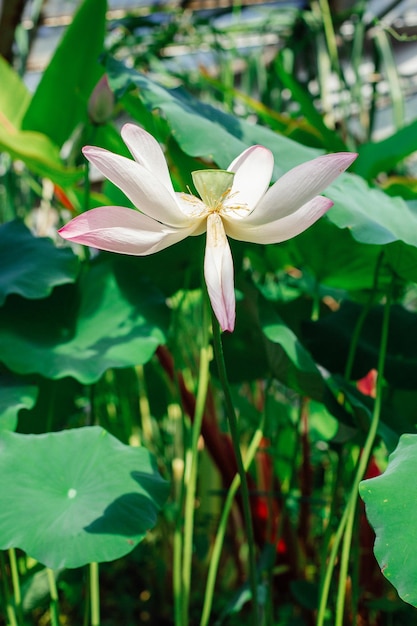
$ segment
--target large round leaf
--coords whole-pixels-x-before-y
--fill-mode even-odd
[[[116,559],[130,552],[156,522],[158,509],[163,505],[168,493],[168,486],[155,469],[151,456],[145,449],[126,446],[98,426],[41,435],[24,435],[3,431],[0,435],[0,548],[19,547],[42,563],[54,569],[78,567],[93,561],[101,562]]]
[[[0,311],[0,359],[11,370],[20,374],[37,373],[49,378],[56,379],[71,376],[86,384],[96,382],[107,369],[146,363],[164,340],[164,334],[161,329],[166,323],[167,308],[161,295],[143,277],[130,273],[120,280],[115,277],[110,260],[104,256],[91,265],[82,275],[77,287],[58,287],[48,299],[31,301],[16,297],[10,298]]]
[[[19,220],[14,220],[0,226],[0,265],[2,269],[0,275],[0,305],[3,304],[8,294],[19,294],[27,298],[42,298],[50,294],[53,288],[58,285],[74,281],[79,268],[78,259],[69,248],[56,248],[50,239],[33,236],[27,227]]]
[[[406,434],[401,437],[399,445],[390,457],[388,467],[383,475],[361,482],[360,493],[365,503],[367,516],[376,533],[374,552],[383,574],[396,588],[401,599],[417,607],[417,521],[417,435]]]

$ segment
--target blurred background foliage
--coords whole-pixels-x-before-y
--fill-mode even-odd
[[[120,527],[103,546],[86,540],[100,566],[102,625],[173,624],[172,570],[175,530],[182,522],[183,467],[194,414],[201,339],[201,238],[191,238],[154,256],[137,259],[64,246],[56,229],[76,214],[96,205],[127,204],[119,190],[86,168],[80,147],[90,143],[127,155],[118,130],[127,119],[141,124],[163,144],[176,189],[192,189],[191,170],[213,166],[226,167],[239,152],[255,142],[268,146],[276,159],[274,179],[297,164],[325,152],[352,150],[360,154],[353,167],[327,190],[335,205],[328,215],[299,237],[275,247],[232,242],[238,299],[236,332],[224,337],[224,349],[237,410],[243,451],[262,424],[262,441],[248,475],[263,602],[261,624],[291,626],[316,624],[324,588],[325,565],[346,507],[375,410],[375,370],[381,366],[381,339],[387,307],[390,315],[377,436],[365,478],[380,475],[402,434],[416,434],[417,188],[415,152],[417,144],[417,14],[413,2],[348,1],[270,2],[191,0],[180,3],[3,1],[0,12],[0,441],[21,463],[3,464],[0,493],[4,502],[14,502],[17,517],[0,515],[0,548],[16,548],[22,595],[16,594],[12,553],[1,555],[3,624],[88,624],[87,569],[57,556],[69,535],[41,536],[35,546],[27,520],[38,501],[44,530],[51,523],[46,476],[72,470],[71,458],[80,454],[85,480],[101,475],[92,503],[103,504],[110,472],[105,455],[123,466],[132,447],[153,453],[159,474],[172,485],[168,500],[147,456],[140,459],[153,481],[147,492],[153,528],[145,537],[139,516],[136,541],[119,546]],[[195,530],[190,624],[199,624],[208,564],[225,496],[236,470],[214,364],[202,430]],[[374,535],[359,504],[356,515],[342,612],[335,606],[341,563],[337,560],[322,624],[387,625],[417,624],[416,609],[400,599],[372,554]],[[214,597],[212,624],[249,624],[245,535],[238,498],[230,519]],[[116,438],[92,467],[80,452],[94,434],[99,426]],[[414,575],[400,562],[391,578],[405,601]],[[413,463],[394,489],[407,501],[417,469]],[[55,571],[60,604],[53,603],[46,564]],[[411,545],[410,534],[399,531],[397,553]],[[77,449],[66,433],[81,432]],[[50,438],[49,454],[41,445],[47,433]],[[25,500],[24,485],[36,502]],[[127,503],[137,512],[136,499]]]

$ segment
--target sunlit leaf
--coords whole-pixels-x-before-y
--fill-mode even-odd
[[[416,523],[417,505],[417,435],[405,434],[401,438],[397,449],[390,455],[388,467],[383,475],[361,482],[360,493],[365,503],[367,516],[376,533],[374,552],[383,574],[395,587],[403,600],[417,607],[417,590],[415,584],[417,576],[417,527]]]
[[[87,102],[92,90],[103,72],[98,56],[102,53],[105,28],[106,0],[84,0],[67,29],[53,57],[43,74],[22,122],[23,130],[37,131],[46,135],[60,147],[67,140],[78,123],[87,119]]]
[[[0,58],[0,83],[2,87],[0,90],[0,128],[3,126],[12,132],[14,128],[19,128],[21,121],[31,99],[31,95],[23,81],[17,73],[1,55]]]
[[[417,246],[417,212],[414,208],[399,197],[393,198],[376,188],[371,188],[361,177],[351,174],[343,174],[325,192],[335,203],[334,207],[327,213],[328,219],[341,228],[348,228],[356,240],[362,243],[384,245],[399,240],[410,245]]]
[[[120,95],[134,87],[139,89],[139,96],[150,110],[160,109],[167,119],[175,139],[185,154],[213,159],[221,168],[227,167],[235,157],[247,147],[257,143],[265,145],[274,152],[276,160],[276,176],[295,165],[319,155],[321,151],[304,146],[263,126],[259,126],[238,118],[200,101],[180,89],[167,89],[159,85],[134,69],[127,67],[119,61],[109,58],[106,65],[112,87]]]
[[[0,515],[0,548],[5,549],[11,547],[21,548],[37,560],[51,568],[78,567],[93,561],[100,562],[113,560],[130,552],[156,523],[158,510],[162,507],[168,494],[168,485],[157,472],[151,456],[145,449],[126,446],[99,427],[88,427],[42,435],[23,435],[6,432],[0,433],[0,496],[2,503]]]

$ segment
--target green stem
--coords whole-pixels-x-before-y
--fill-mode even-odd
[[[59,618],[58,603],[58,596],[55,577],[53,570],[49,568],[46,568],[47,575],[50,592],[50,608],[51,626],[59,626],[60,622]]]
[[[14,602],[15,608],[19,621],[23,623],[23,618],[22,603],[20,583],[15,549],[11,547],[8,551],[9,557],[12,580],[13,591],[14,597]]]
[[[91,613],[91,626],[100,626],[100,610],[99,587],[99,567],[97,562],[92,562],[89,566],[90,591]]]
[[[238,473],[240,477],[242,496],[243,513],[247,536],[249,563],[249,579],[253,603],[253,625],[259,624],[258,602],[257,593],[257,579],[254,538],[250,504],[249,492],[246,474],[241,454],[237,419],[233,403],[225,365],[220,329],[218,322],[213,313],[213,344],[220,382],[223,390],[226,409],[233,446],[236,458]]]
[[[207,626],[209,622],[216,580],[221,553],[227,526],[228,517],[234,500],[241,483],[240,475],[236,474],[229,488],[223,508],[219,523],[211,556],[204,599],[204,602],[200,626]],[[265,414],[263,414],[261,423],[255,432],[244,459],[244,470],[247,472],[252,462],[262,440],[265,420]]]
[[[387,301],[385,306],[378,364],[378,373],[376,395],[373,413],[368,433],[362,453],[359,459],[350,496],[334,538],[322,586],[316,626],[323,626],[333,572],[336,559],[340,544],[345,533],[342,551],[341,564],[336,611],[336,619],[335,626],[343,625],[343,616],[346,587],[347,569],[358,494],[359,483],[363,478],[367,467],[378,428],[381,408],[382,395],[383,374],[387,348],[389,321],[391,298],[387,296]]]
[[[336,37],[333,25],[332,17],[328,0],[318,0],[327,44],[329,55],[333,69],[338,74],[339,78],[341,74],[337,45]]]
[[[177,423],[181,422],[181,433],[176,433],[175,442],[175,450],[173,468],[174,497],[177,504],[177,511],[173,541],[173,575],[174,619],[175,626],[182,626],[182,574],[183,534],[183,515],[185,496],[184,476],[185,460],[185,445],[188,433],[184,414],[181,410],[180,416],[174,416]],[[177,383],[177,379],[174,373],[174,379]],[[177,440],[181,438],[181,443]],[[180,428],[177,425],[176,429]]]
[[[184,531],[183,544],[182,577],[182,626],[188,626],[189,620],[189,613],[191,578],[194,520],[195,498],[196,491],[198,462],[198,445],[204,412],[209,379],[210,348],[209,343],[209,331],[207,298],[203,297],[202,345],[200,351],[199,375],[195,409],[192,429],[191,446],[187,451],[185,457],[184,485],[185,491]]]
[[[364,323],[373,304],[377,292],[379,275],[380,270],[384,254],[382,251],[376,262],[372,287],[368,301],[362,309],[355,326],[351,340],[347,359],[345,369],[344,377],[346,381],[349,381],[351,377],[357,348]]]
[[[364,477],[371,455],[379,423],[382,403],[383,382],[383,378],[387,349],[391,302],[391,294],[390,292],[385,302],[381,339],[377,370],[378,373],[376,387],[376,395],[373,413],[368,433],[362,453],[359,459],[358,465],[347,508],[347,517],[342,550],[336,611],[336,617],[335,626],[343,626],[343,621],[346,591],[346,583],[348,572],[349,560],[356,509],[358,498],[359,483]]]
[[[152,449],[153,437],[152,416],[147,391],[143,364],[136,367],[139,396],[139,405],[142,428],[143,440],[148,449]]]
[[[7,574],[5,560],[3,551],[0,551],[0,571],[1,577],[3,584],[3,590],[6,606],[7,626],[18,626],[18,623],[16,615],[15,608],[11,600],[10,595],[7,579]]]

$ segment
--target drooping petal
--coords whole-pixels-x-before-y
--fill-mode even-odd
[[[334,204],[331,200],[322,196],[317,196],[305,204],[292,214],[286,216],[265,224],[252,226],[247,224],[246,220],[237,221],[232,219],[224,218],[225,228],[227,235],[237,240],[255,243],[269,244],[282,242],[294,237],[304,231],[319,219]]]
[[[165,157],[159,144],[154,137],[144,130],[136,125],[128,123],[121,128],[121,135],[129,150],[136,161],[150,172],[164,185],[171,195],[175,194],[170,177],[168,168]]]
[[[353,153],[336,153],[322,156],[302,164],[292,169],[284,175],[269,189],[251,214],[244,218],[247,225],[258,226],[282,217],[288,216],[306,203],[325,190],[328,185],[350,166],[357,156]]]
[[[177,229],[164,225],[133,209],[116,206],[94,208],[82,214],[73,219],[58,231],[63,239],[107,251],[138,256],[152,254],[180,241],[192,233],[194,226]]]
[[[230,165],[227,169],[235,174],[229,201],[228,199],[225,203],[226,207],[237,207],[242,206],[251,211],[256,206],[267,190],[271,179],[274,165],[274,159],[271,151],[264,147],[259,145],[255,145],[242,152]]]
[[[204,273],[211,304],[214,312],[222,330],[233,332],[235,321],[235,301],[233,267],[233,262],[230,247],[226,237],[221,217],[216,213],[211,213],[207,219],[207,238],[204,263]]]
[[[82,150],[87,159],[97,167],[103,175],[120,188],[129,199],[141,212],[158,221],[176,228],[190,225],[190,219],[183,214],[176,201],[176,197],[171,195],[164,185],[156,178],[154,174],[135,161],[100,148],[88,146]]]

